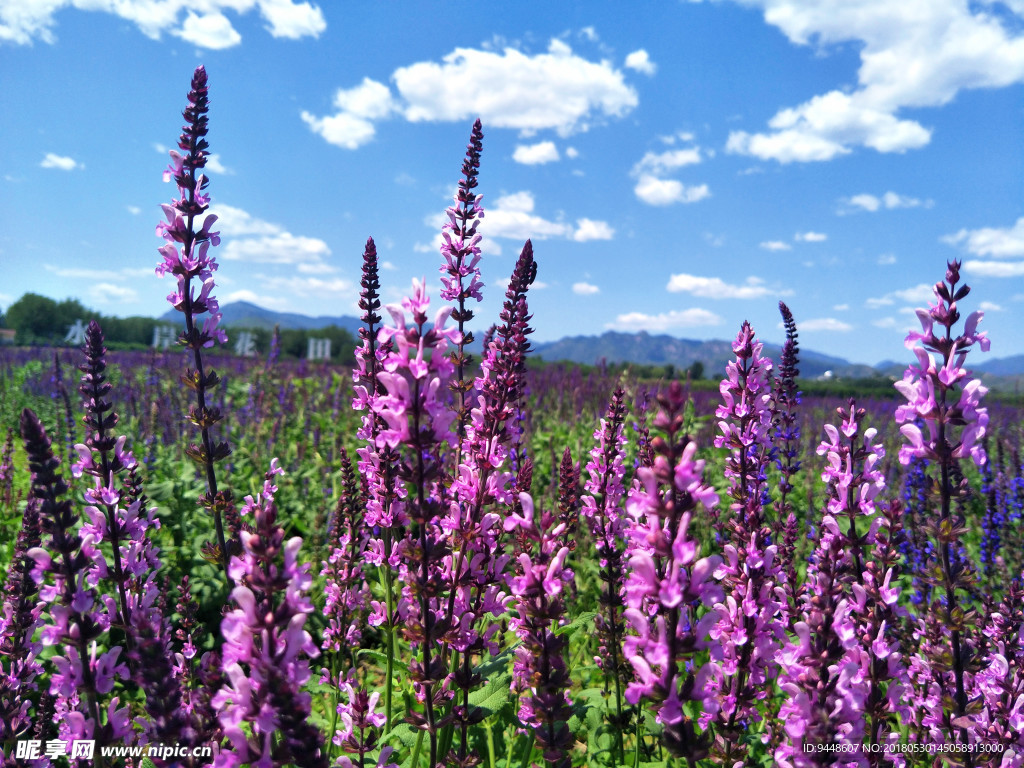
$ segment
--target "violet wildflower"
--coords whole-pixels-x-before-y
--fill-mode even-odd
[[[324,614],[328,622],[323,634],[323,648],[337,654],[346,653],[349,668],[354,668],[355,661],[354,654],[361,638],[361,615],[367,603],[368,593],[363,574],[362,567],[368,535],[362,523],[362,514],[365,507],[356,477],[347,453],[342,446],[340,459],[342,480],[342,487],[329,528],[332,536],[327,562],[323,563],[321,575],[326,577]],[[334,670],[335,676],[342,670]]]
[[[573,741],[567,724],[572,713],[569,694],[570,680],[564,657],[568,646],[567,636],[554,633],[564,617],[563,589],[575,576],[566,565],[569,549],[564,540],[566,526],[548,511],[537,511],[529,494],[521,493],[519,498],[524,513],[506,518],[504,528],[509,531],[518,528],[520,534],[533,542],[532,551],[520,553],[518,574],[509,584],[515,598],[516,617],[509,624],[522,642],[516,652],[513,668],[513,690],[521,692],[519,718],[523,725],[532,731],[542,750],[545,763],[560,768],[569,768],[571,762],[570,751]]]
[[[42,646],[34,637],[35,631],[41,624],[41,604],[38,600],[38,586],[32,576],[34,561],[27,554],[29,550],[39,547],[41,538],[38,501],[31,498],[26,506],[5,584],[0,619],[0,744],[7,744],[30,730],[32,700],[29,694],[37,690],[36,680],[42,672],[42,665],[37,658]]]
[[[175,180],[180,197],[162,206],[166,220],[157,226],[157,232],[167,243],[159,249],[163,259],[156,269],[158,276],[173,275],[177,282],[176,290],[167,297],[170,304],[184,315],[185,331],[178,341],[191,350],[195,369],[187,369],[182,381],[196,393],[196,404],[189,409],[189,419],[200,431],[200,444],[191,444],[186,453],[204,469],[207,491],[199,502],[213,513],[217,542],[206,547],[209,557],[227,572],[230,554],[224,531],[223,515],[232,504],[230,492],[219,490],[214,464],[231,454],[227,442],[215,442],[211,429],[223,418],[220,408],[208,405],[208,395],[220,380],[214,371],[205,369],[202,349],[227,341],[226,333],[219,326],[221,315],[218,301],[211,292],[215,286],[213,273],[218,267],[215,258],[209,255],[209,248],[220,243],[219,233],[210,230],[218,217],[207,214],[198,228],[198,218],[208,210],[210,198],[206,190],[210,180],[201,173],[207,162],[208,100],[207,73],[202,65],[194,71],[186,109],[182,112],[185,122],[177,145],[184,154],[171,150],[171,165],[164,173],[164,181]],[[202,281],[198,296],[194,290],[193,279]],[[199,325],[199,316],[209,313],[208,317]]]
[[[356,367],[353,372],[353,409],[364,411],[357,437],[364,443],[358,450],[358,469],[366,484],[366,508],[363,523],[367,530],[375,532],[366,544],[367,562],[381,569],[384,585],[384,601],[371,601],[372,610],[367,621],[372,626],[382,626],[386,634],[385,706],[386,730],[392,727],[392,699],[396,628],[401,622],[397,609],[394,581],[400,562],[397,556],[397,542],[408,519],[405,514],[406,487],[397,481],[399,456],[395,447],[378,441],[379,435],[388,425],[379,412],[378,401],[387,394],[378,377],[384,371],[383,362],[393,351],[394,345],[391,339],[379,339],[381,325],[377,252],[373,238],[368,238],[364,249],[359,306],[363,311],[361,318],[364,325],[359,330],[361,342],[355,353]]]
[[[451,312],[451,319],[458,325],[459,339],[450,357],[456,369],[454,379],[449,386],[455,394],[459,437],[463,438],[469,415],[469,409],[466,402],[471,385],[465,378],[466,366],[472,363],[472,358],[465,351],[466,345],[473,343],[473,333],[466,331],[466,324],[474,318],[474,312],[467,307],[467,299],[474,298],[477,302],[482,301],[479,263],[481,251],[479,244],[482,236],[477,232],[479,221],[485,215],[479,201],[483,198],[474,191],[477,187],[483,136],[481,123],[478,118],[474,123],[455,199],[455,205],[446,210],[448,221],[442,228],[443,243],[440,249],[445,262],[440,269],[442,286],[441,299],[458,304]]]
[[[985,659],[973,682],[972,699],[981,700],[981,711],[969,717],[977,742],[990,747],[989,753],[999,758],[1001,768],[1020,768],[1024,763],[1024,642],[1021,637],[1024,626],[1024,589],[1021,579],[1014,579],[1007,587],[1003,600],[990,612],[984,634],[989,639],[990,647]]]
[[[498,326],[487,349],[474,385],[476,404],[465,427],[456,475],[450,487],[447,514],[439,523],[448,534],[452,555],[444,560],[444,579],[450,585],[445,615],[461,619],[451,624],[452,636],[445,638],[455,652],[462,654],[461,671],[453,680],[462,690],[462,700],[455,711],[462,733],[459,760],[468,757],[468,725],[479,716],[469,704],[471,655],[487,648],[493,656],[499,650],[491,638],[497,630],[496,624],[485,630],[479,626],[486,614],[499,618],[506,610],[504,571],[510,560],[501,547],[501,513],[490,510],[492,503],[506,509],[517,502],[511,468],[505,468],[516,437],[515,410],[525,383],[525,360],[530,348],[527,336],[532,332],[526,295],[537,274],[531,241],[526,242],[512,272]],[[532,462],[522,461],[520,469],[532,476]]]
[[[624,629],[622,617],[623,557],[625,550],[625,522],[622,506],[625,496],[624,480],[625,470],[623,458],[626,439],[623,428],[626,414],[624,389],[615,389],[606,415],[594,433],[596,444],[590,453],[591,461],[586,465],[590,476],[585,488],[589,493],[582,497],[582,515],[586,519],[595,543],[600,567],[600,577],[604,585],[599,600],[601,611],[594,619],[600,646],[595,661],[603,670],[607,687],[609,681],[614,684],[616,709],[615,726],[619,761],[624,761],[622,733],[628,726],[628,719],[623,719],[622,688],[631,678],[630,669],[620,655]]]
[[[386,447],[403,451],[398,473],[407,483],[406,513],[411,524],[407,535],[397,548],[403,567],[404,633],[421,658],[409,664],[409,674],[424,711],[410,713],[407,720],[430,735],[430,766],[437,764],[437,711],[448,695],[439,682],[447,672],[437,646],[450,628],[450,617],[437,607],[446,582],[441,572],[442,560],[449,552],[439,523],[442,514],[440,450],[451,440],[450,425],[455,417],[444,399],[453,368],[446,354],[447,344],[456,342],[458,331],[444,328],[451,310],[448,306],[438,311],[431,328],[427,329],[429,300],[424,283],[414,281],[412,295],[403,300],[401,307],[387,306],[395,324],[381,329],[380,340],[393,342],[393,349],[383,361],[384,371],[377,374],[377,379],[387,390],[372,403],[373,411],[385,424],[375,437],[378,450]]]
[[[308,596],[311,580],[308,566],[300,566],[297,557],[303,540],[298,536],[285,541],[284,529],[277,523],[273,476],[282,472],[273,459],[261,493],[247,499],[241,513],[254,515],[253,531],[241,531],[242,554],[232,558],[229,575],[237,585],[230,594],[237,607],[222,620],[224,674],[228,680],[212,700],[230,747],[218,755],[215,768],[227,768],[251,762],[270,768],[298,762],[312,768],[326,768],[329,763],[320,732],[310,723],[311,697],[300,689],[310,677],[309,660],[319,654],[304,624],[313,607]]]
[[[337,711],[341,716],[342,728],[334,737],[334,743],[340,746],[344,752],[357,757],[343,756],[338,763],[339,768],[367,768],[367,755],[377,749],[381,728],[387,722],[384,714],[375,712],[380,693],[376,692],[369,694],[361,688],[357,688],[350,682],[344,685],[348,695],[347,701],[337,706]],[[392,747],[386,746],[381,748],[377,759],[374,764],[382,768],[397,768],[397,764],[387,763],[393,751]]]
[[[973,612],[960,606],[971,584],[970,564],[959,553],[959,540],[966,531],[964,517],[953,514],[952,503],[965,497],[969,491],[965,478],[957,478],[959,460],[970,456],[979,467],[986,459],[982,443],[988,422],[988,410],[979,404],[987,390],[962,367],[969,351],[976,344],[986,352],[990,341],[976,329],[984,314],[978,310],[967,317],[962,334],[954,338],[952,330],[961,317],[957,304],[971,291],[967,284],[958,287],[960,262],[948,262],[945,280],[935,284],[936,303],[917,312],[923,331],[908,334],[906,343],[918,360],[905,371],[904,378],[894,386],[909,401],[896,409],[895,418],[906,441],[899,451],[899,461],[906,466],[914,458],[926,458],[938,468],[939,515],[925,523],[936,544],[941,577],[936,591],[940,599],[925,616],[926,621],[941,616],[943,634],[948,633],[949,649],[925,642],[913,666],[928,691],[918,697],[930,711],[932,737],[946,743],[969,744],[971,728],[967,726],[969,676],[974,664],[970,636]],[[936,696],[952,699],[952,713],[933,706]],[[970,768],[974,763],[973,753],[965,754],[965,764]],[[927,435],[915,422],[918,418],[925,422]]]
[[[42,532],[49,535],[45,548],[32,548],[27,554],[35,561],[33,576],[40,585],[40,596],[48,605],[49,622],[43,629],[40,640],[44,646],[64,646],[67,655],[55,654],[51,660],[57,671],[51,676],[50,693],[56,696],[55,711],[61,722],[61,739],[92,738],[102,743],[131,741],[132,733],[126,718],[116,708],[117,698],[109,703],[107,724],[101,722],[97,694],[107,694],[113,689],[115,675],[127,675],[127,668],[117,661],[122,648],[115,647],[97,656],[97,640],[106,630],[106,617],[96,609],[97,594],[85,581],[90,562],[102,557],[90,535],[84,539],[72,530],[79,519],[65,495],[69,489],[58,471],[61,462],[53,454],[50,441],[41,423],[31,410],[25,408],[21,417],[21,432],[32,473],[32,494],[38,501]],[[42,583],[48,573],[53,583]]]
[[[15,509],[16,503],[14,488],[14,468],[13,464],[14,446],[14,429],[9,427],[3,449],[0,453],[0,513],[6,517],[12,515]]]
[[[79,368],[84,373],[79,391],[83,397],[83,407],[85,411],[86,442],[76,447],[80,461],[72,465],[73,476],[91,475],[94,486],[86,491],[87,513],[96,514],[92,524],[83,528],[83,533],[92,533],[97,541],[107,541],[110,546],[113,566],[109,573],[96,572],[96,578],[107,575],[113,583],[117,598],[116,608],[109,613],[111,622],[127,631],[132,619],[126,585],[129,577],[122,559],[122,542],[127,536],[125,513],[120,507],[122,491],[114,485],[114,477],[136,466],[135,458],[125,447],[126,438],[116,436],[113,431],[118,422],[118,416],[108,398],[112,386],[106,379],[104,335],[95,319],[88,325],[84,347],[85,361]],[[141,572],[135,575],[144,576],[152,564],[135,560]],[[127,643],[131,648],[131,640],[128,634]],[[139,504],[134,514],[138,518]]]
[[[796,378],[799,374],[799,352],[797,327],[791,311],[786,304],[780,301],[779,306],[786,332],[786,340],[783,346],[777,374],[773,380],[773,440],[776,445],[776,465],[780,472],[779,496],[774,505],[775,519],[783,528],[783,535],[779,547],[779,558],[786,572],[790,604],[795,602],[793,591],[797,583],[796,544],[799,538],[799,527],[790,495],[794,488],[792,481],[801,468],[800,455],[800,429],[797,417],[797,407],[801,401],[801,393],[797,390]]]
[[[708,733],[699,733],[694,721],[683,710],[687,702],[693,702],[709,715],[718,709],[716,694],[708,679],[714,670],[713,664],[699,664],[704,651],[717,656],[717,641],[709,638],[710,629],[719,617],[711,606],[722,599],[722,591],[714,582],[713,573],[722,561],[718,556],[699,558],[700,544],[688,533],[692,518],[699,508],[706,510],[719,503],[716,492],[703,482],[704,461],[695,459],[696,445],[683,430],[686,395],[678,381],[672,381],[667,391],[658,396],[659,409],[653,425],[665,434],[650,443],[655,455],[652,466],[637,467],[636,480],[628,496],[627,510],[631,519],[628,533],[632,540],[624,591],[626,607],[624,617],[635,634],[625,637],[623,653],[633,666],[635,680],[626,688],[625,699],[636,706],[643,698],[655,703],[658,721],[664,725],[663,743],[670,753],[694,761],[706,757],[712,744]]]
[[[756,723],[762,719],[755,702],[766,697],[779,668],[775,656],[785,638],[787,607],[786,579],[771,532],[764,522],[764,507],[768,497],[765,471],[772,449],[770,437],[772,419],[770,386],[771,362],[762,356],[762,344],[755,339],[752,327],[745,321],[732,347],[737,359],[727,365],[727,377],[720,385],[723,403],[716,411],[720,433],[714,445],[731,449],[724,474],[730,481],[733,516],[727,522],[729,543],[724,546],[724,561],[714,575],[722,580],[726,599],[715,606],[720,618],[710,635],[721,644],[711,654],[716,663],[714,681],[721,688],[716,750],[729,766],[746,747],[740,738],[743,722]]]

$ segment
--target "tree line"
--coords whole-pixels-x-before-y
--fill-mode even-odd
[[[15,344],[25,346],[65,346],[69,329],[80,320],[86,325],[92,320],[98,321],[103,328],[107,347],[111,349],[145,349],[153,345],[156,326],[180,325],[158,318],[141,316],[121,317],[107,316],[83,305],[78,299],[70,298],[59,301],[34,293],[25,293],[0,316],[0,328],[11,328],[16,331]],[[295,329],[280,329],[280,356],[288,358],[306,357],[309,338],[331,339],[331,360],[347,364],[352,360],[357,341],[348,330],[333,326],[313,330]],[[249,333],[252,339],[252,352],[263,357],[269,353],[273,331],[263,328],[240,328],[228,326],[230,340],[225,350],[235,350],[235,342],[242,331]]]

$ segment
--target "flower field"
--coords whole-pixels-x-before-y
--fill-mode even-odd
[[[400,305],[383,307],[375,242],[362,243],[361,342],[351,369],[316,362],[227,356],[216,295],[216,216],[207,215],[207,75],[201,66],[193,76],[181,137],[164,177],[178,189],[156,231],[165,241],[154,261],[182,318],[178,351],[108,353],[100,325],[90,324],[83,350],[0,349],[0,563],[5,574],[0,630],[0,737],[4,765],[311,766],[1011,766],[1024,766],[1024,476],[1020,410],[987,395],[969,365],[989,344],[955,261],[937,279],[934,299],[907,340],[907,370],[890,399],[802,397],[798,320],[780,303],[787,340],[779,361],[767,359],[753,327],[740,322],[719,389],[530,362],[530,290],[544,261],[527,240],[508,280],[499,318],[474,317],[484,287],[480,250],[482,125],[474,124],[438,259],[442,291],[433,297],[417,279]],[[74,757],[70,745],[85,739],[103,746],[159,744],[211,748],[212,756]],[[468,351],[478,322],[490,322],[479,359]],[[28,756],[25,743],[60,744],[49,756]]]

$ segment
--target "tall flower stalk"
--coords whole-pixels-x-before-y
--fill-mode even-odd
[[[466,354],[466,346],[474,341],[472,332],[466,331],[466,324],[473,319],[474,313],[467,305],[467,299],[483,300],[480,290],[483,286],[479,266],[481,251],[479,244],[481,236],[477,231],[479,221],[485,215],[480,204],[482,196],[473,191],[477,188],[483,135],[481,122],[478,118],[473,126],[455,199],[455,205],[445,210],[449,221],[443,226],[441,251],[444,261],[440,269],[442,286],[441,296],[443,300],[457,303],[450,316],[457,325],[460,336],[451,357],[456,372],[450,386],[456,398],[458,432],[460,440],[464,437],[469,415],[467,396],[472,384],[466,380],[466,367],[472,363],[472,357]]]
[[[589,494],[582,496],[582,515],[587,521],[596,546],[600,569],[600,577],[604,585],[599,601],[602,610],[594,620],[600,642],[597,662],[604,670],[606,686],[611,682],[615,692],[615,719],[614,726],[619,761],[624,762],[623,732],[627,729],[629,719],[623,717],[623,687],[631,676],[627,662],[620,656],[624,629],[622,617],[623,605],[622,595],[625,542],[625,517],[621,507],[625,497],[624,478],[625,417],[624,390],[618,387],[613,394],[606,415],[593,435],[597,443],[590,453],[591,459],[587,466],[590,477],[585,487]]]
[[[329,762],[321,733],[309,721],[312,697],[301,689],[310,677],[309,660],[319,653],[304,625],[313,608],[308,593],[311,583],[308,566],[299,566],[298,555],[303,540],[299,536],[285,540],[284,528],[277,523],[274,477],[282,472],[273,459],[260,494],[248,498],[240,513],[254,516],[253,531],[241,530],[242,554],[232,558],[230,576],[237,584],[230,595],[237,607],[225,616],[220,627],[224,638],[223,659],[227,681],[212,701],[231,747],[218,755],[215,768],[233,768],[249,762],[272,768],[298,763],[309,768],[327,768]]]
[[[568,726],[571,713],[571,702],[568,693],[571,681],[564,657],[568,647],[567,637],[555,632],[564,616],[563,588],[574,579],[573,571],[566,566],[569,549],[565,542],[566,524],[548,511],[537,511],[530,495],[522,492],[519,497],[522,515],[511,514],[503,523],[507,531],[516,530],[522,540],[530,542],[529,549],[520,554],[518,573],[511,581],[510,588],[516,599],[516,615],[509,624],[522,642],[515,655],[513,689],[521,693],[519,719],[533,734],[537,744],[541,747],[545,763],[556,768],[570,768],[572,739]]]
[[[224,418],[219,408],[210,404],[210,393],[221,380],[213,370],[206,371],[202,350],[227,341],[226,333],[218,326],[222,316],[212,291],[215,286],[213,274],[219,266],[208,250],[220,242],[219,233],[210,231],[218,216],[208,214],[197,228],[198,218],[209,209],[208,178],[200,172],[207,164],[208,100],[207,76],[204,66],[195,69],[183,116],[185,121],[178,143],[181,153],[171,150],[171,163],[164,175],[164,181],[175,180],[180,197],[162,206],[166,220],[157,225],[157,232],[167,243],[159,249],[163,259],[156,269],[158,276],[173,275],[177,282],[176,290],[167,296],[169,304],[184,315],[185,329],[178,341],[191,351],[194,369],[188,368],[181,380],[196,393],[196,404],[189,408],[189,419],[200,432],[200,442],[189,446],[187,454],[204,469],[207,491],[199,502],[213,513],[216,536],[215,546],[206,548],[209,557],[222,565],[227,575],[230,553],[224,530],[224,516],[233,505],[230,491],[220,491],[214,464],[230,455],[229,444],[214,439],[212,428]],[[195,294],[193,280],[200,280],[200,294]],[[199,316],[208,314],[199,327]]]
[[[741,734],[762,718],[755,701],[764,698],[779,669],[775,656],[784,639],[788,613],[785,579],[771,529],[765,524],[764,509],[769,499],[766,470],[772,449],[771,362],[762,356],[762,344],[756,340],[751,324],[744,322],[732,346],[736,358],[727,365],[727,377],[719,385],[723,403],[716,411],[719,433],[713,444],[730,449],[724,472],[729,481],[733,515],[725,523],[724,561],[715,574],[722,580],[726,598],[716,608],[720,618],[711,635],[720,641],[720,651],[712,656],[717,661],[716,682],[721,687],[716,750],[728,766],[747,750]]]
[[[719,501],[717,493],[702,480],[704,462],[696,459],[696,445],[684,431],[686,393],[676,380],[658,398],[659,409],[653,425],[664,434],[652,440],[653,464],[636,469],[636,480],[627,500],[631,546],[624,590],[626,608],[624,617],[635,634],[626,637],[622,648],[635,673],[624,694],[631,705],[650,700],[664,729],[663,742],[670,754],[685,758],[690,766],[707,757],[712,746],[709,732],[702,733],[684,707],[691,701],[702,710],[701,720],[705,723],[720,708],[710,681],[717,667],[714,663],[697,664],[706,650],[714,658],[721,656],[718,641],[710,632],[719,615],[712,606],[724,596],[712,575],[721,562],[720,556],[699,557],[699,544],[688,531],[695,513],[714,507]]]
[[[375,532],[366,545],[367,561],[376,566],[381,577],[384,601],[373,601],[368,623],[372,626],[382,626],[386,634],[385,707],[385,733],[392,728],[395,646],[395,636],[401,620],[397,611],[395,579],[400,562],[396,550],[402,529],[409,522],[405,512],[405,487],[397,481],[399,456],[394,446],[377,439],[388,424],[380,412],[379,401],[387,393],[378,376],[384,371],[383,361],[394,351],[392,338],[379,339],[382,317],[378,312],[381,307],[378,259],[374,240],[368,237],[364,248],[359,306],[363,325],[359,331],[361,342],[355,353],[356,367],[353,372],[353,409],[364,412],[356,435],[363,443],[357,451],[359,471],[365,480],[367,500],[363,523],[367,530]]]
[[[45,546],[31,549],[27,553],[35,562],[33,577],[40,583],[53,580],[40,588],[40,595],[48,605],[49,621],[40,636],[43,646],[62,646],[66,655],[56,654],[50,659],[57,671],[51,678],[50,692],[57,697],[55,710],[61,721],[61,739],[94,738],[102,744],[131,740],[132,732],[124,710],[116,710],[117,698],[111,701],[106,725],[101,722],[98,695],[108,693],[113,689],[115,675],[127,675],[127,669],[117,661],[122,648],[115,647],[97,656],[97,640],[107,628],[104,615],[97,610],[97,592],[85,583],[89,563],[102,557],[90,536],[84,539],[73,530],[79,519],[66,495],[69,488],[59,473],[60,460],[54,456],[50,441],[40,421],[30,409],[24,409],[21,418],[21,432],[32,473],[32,496],[38,500],[42,532],[48,536]]]
[[[980,403],[987,390],[962,367],[969,351],[976,344],[985,352],[991,343],[977,327],[984,314],[978,310],[967,316],[962,333],[954,337],[953,328],[961,320],[958,304],[971,290],[966,284],[960,286],[959,261],[948,262],[945,278],[934,286],[935,303],[916,312],[923,330],[907,334],[906,345],[917,358],[895,386],[908,402],[896,409],[895,418],[906,441],[899,451],[899,461],[906,466],[915,458],[926,459],[937,467],[938,515],[924,523],[936,545],[940,570],[936,600],[927,615],[941,616],[943,633],[949,636],[949,650],[924,642],[924,655],[916,660],[920,679],[930,677],[940,690],[920,698],[934,703],[948,696],[952,701],[952,713],[932,706],[931,731],[951,743],[968,744],[969,738],[967,721],[969,680],[976,663],[969,639],[969,627],[973,625],[975,613],[966,606],[972,575],[959,543],[967,529],[962,515],[954,513],[953,504],[966,497],[970,489],[959,471],[959,461],[970,456],[979,467],[987,461],[982,442],[989,419],[987,410]],[[974,756],[968,751],[964,760],[968,768],[974,764]],[[925,432],[915,421],[923,420]]]

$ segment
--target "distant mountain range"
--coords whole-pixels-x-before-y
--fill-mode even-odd
[[[573,336],[550,342],[535,342],[533,354],[546,361],[566,361],[584,364],[594,364],[600,361],[655,365],[674,365],[680,372],[698,361],[704,365],[705,375],[717,375],[733,357],[729,340],[696,341],[663,335],[653,335],[643,331],[632,333],[609,331],[599,336]],[[235,302],[222,305],[223,325],[227,327],[272,329],[277,324],[283,329],[315,330],[333,325],[347,330],[357,336],[361,323],[357,317],[343,315],[312,317],[296,313],[285,313],[268,310],[247,302]],[[875,366],[852,363],[844,359],[801,347],[799,369],[802,378],[819,378],[829,372],[836,378],[901,377],[908,362],[885,361]],[[987,360],[972,367],[991,386],[1008,389],[1024,386],[1024,354]],[[764,353],[777,361],[782,350],[780,345],[765,343]],[[162,319],[169,322],[180,322],[180,314],[171,310]]]

